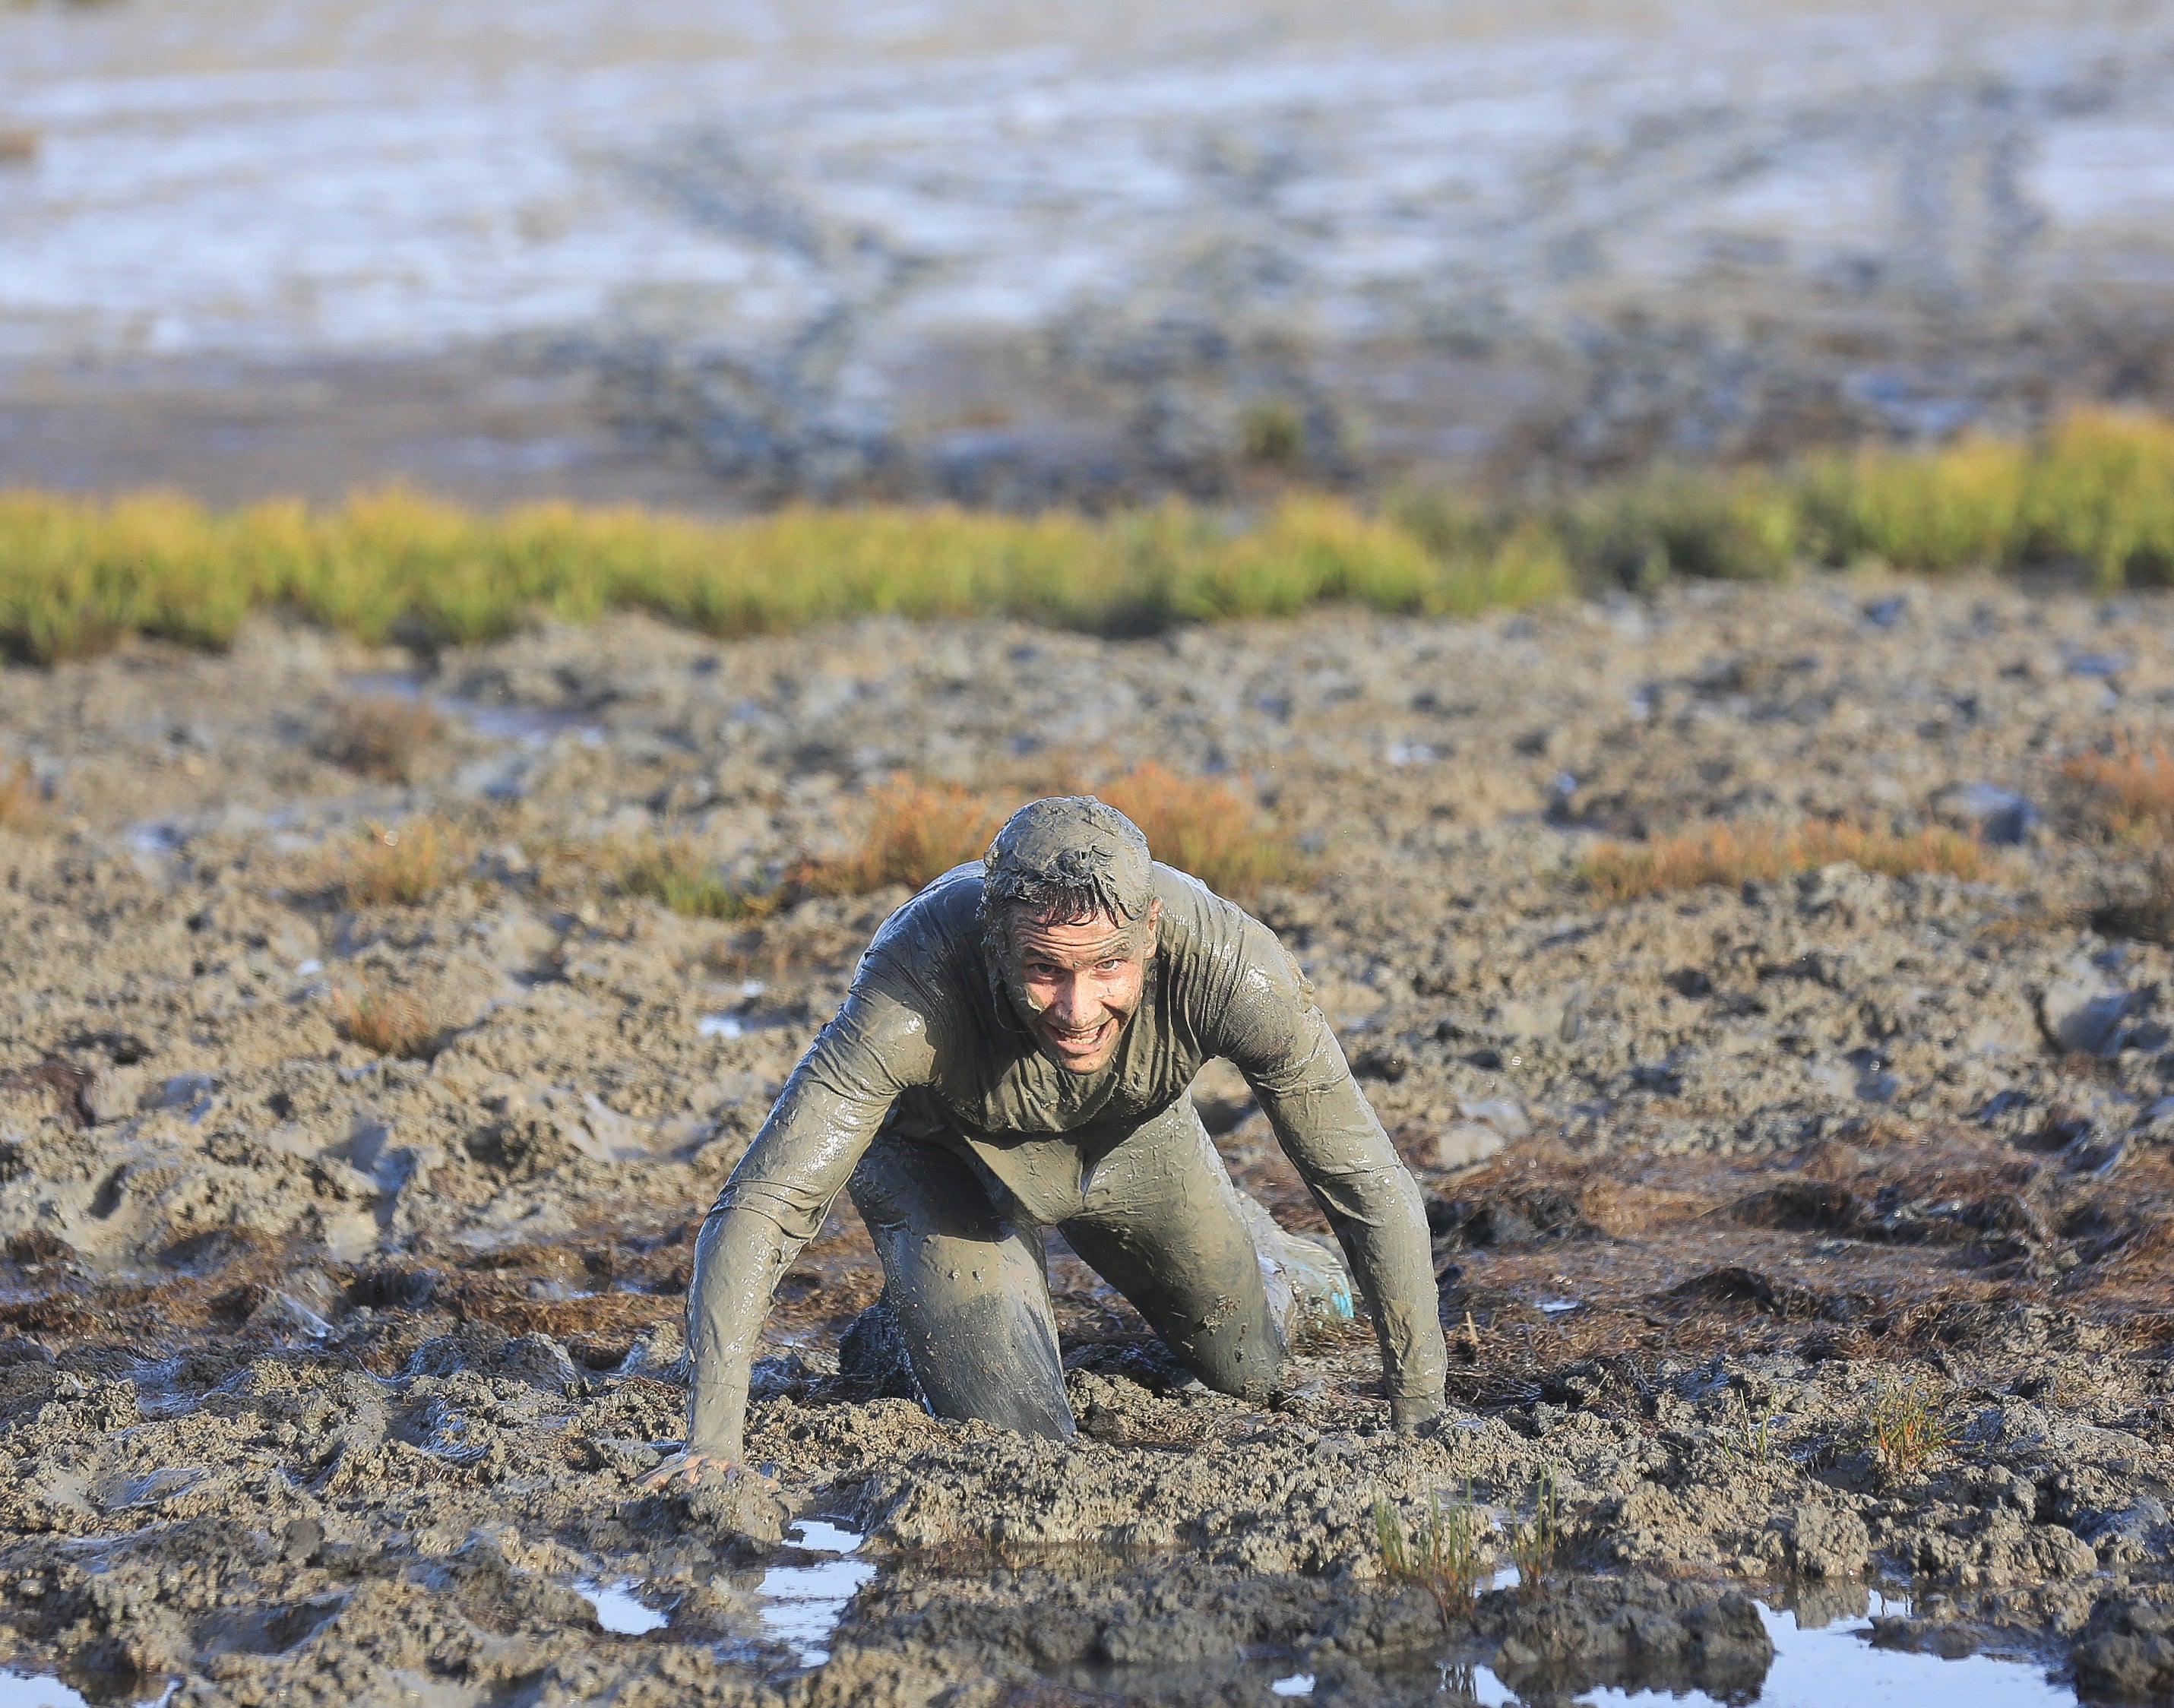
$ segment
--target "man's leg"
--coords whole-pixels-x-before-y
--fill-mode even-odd
[[[1063,1438],[1073,1435],[1038,1229],[1002,1214],[981,1177],[964,1160],[934,1145],[879,1137],[852,1175],[848,1190],[876,1246],[912,1372],[937,1416],[977,1419],[1027,1434]]]
[[[1233,1183],[1189,1100],[1182,1098],[1167,1111],[1141,1127],[1098,1163],[1086,1187],[1086,1209],[1061,1226],[1071,1247],[1129,1300],[1201,1381],[1219,1392],[1260,1400],[1274,1392],[1283,1349],[1263,1275],[1261,1258]]]

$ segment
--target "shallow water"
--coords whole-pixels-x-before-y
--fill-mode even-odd
[[[668,1616],[646,1606],[634,1596],[630,1581],[608,1586],[589,1583],[576,1585],[577,1590],[594,1606],[598,1623],[606,1631],[619,1635],[637,1635],[663,1628],[669,1623]]]
[[[587,747],[601,746],[606,738],[603,727],[581,713],[520,705],[492,704],[428,691],[415,676],[397,673],[365,673],[343,678],[343,687],[353,694],[419,700],[451,721],[464,724],[483,738],[541,749],[559,735],[570,733]]]
[[[1794,1613],[1760,1604],[1760,1617],[1775,1646],[1775,1658],[1756,1697],[1726,1704],[1702,1691],[1592,1689],[1573,1699],[1592,1708],[2074,1708],[2079,1700],[2073,1688],[2052,1682],[2037,1665],[1977,1654],[1952,1660],[1930,1655],[1875,1648],[1868,1640],[1873,1627],[1863,1620],[1835,1621],[1824,1625],[1800,1626]],[[1513,1708],[1522,1701],[1489,1667],[1473,1668],[1470,1693],[1483,1708]],[[1874,1594],[1870,1609],[1874,1615],[1906,1613],[1908,1604]]]
[[[669,1],[632,14],[604,0],[415,9],[397,0],[136,0],[116,7],[0,9],[0,123],[38,135],[34,156],[0,172],[0,356],[410,349],[593,322],[639,301],[671,318],[713,298],[733,337],[786,335],[835,306],[882,321],[895,354],[926,338],[1059,328],[1084,304],[1268,300],[1316,333],[1470,329],[1547,302],[1573,311],[1598,283],[1668,285],[1732,267],[1816,278],[1845,268],[1964,293],[2018,271],[2166,283],[2174,155],[2165,9],[2101,3],[1683,5],[1295,8],[1252,0],[1171,9],[1127,3],[1071,15],[1009,0],[948,0],[909,8]]]
[[[0,1669],[0,1708],[91,1708],[88,1700],[79,1692],[51,1676],[29,1674],[10,1669]],[[170,1684],[155,1698],[141,1699],[135,1708],[161,1708],[170,1700],[176,1687]]]
[[[819,1667],[830,1659],[827,1643],[855,1594],[876,1575],[876,1567],[870,1562],[846,1558],[863,1545],[865,1536],[819,1519],[803,1519],[787,1530],[786,1540],[809,1552],[837,1554],[840,1557],[807,1565],[774,1567],[764,1571],[758,1591],[764,1599],[760,1615],[765,1633],[791,1646],[801,1667]]]

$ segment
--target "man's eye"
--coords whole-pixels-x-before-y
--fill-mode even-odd
[[[1097,965],[1096,971],[1107,974],[1116,971],[1125,964],[1122,958],[1104,960]]]

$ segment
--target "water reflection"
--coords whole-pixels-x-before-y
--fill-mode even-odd
[[[1859,1592],[1778,1610],[1759,1603],[1759,1614],[1776,1648],[1773,1660],[1755,1696],[1724,1702],[1701,1689],[1596,1688],[1579,1692],[1571,1700],[1588,1708],[2078,1708],[2074,1688],[2053,1682],[2037,1664],[1983,1655],[1957,1658],[1874,1647],[1868,1618],[1907,1614],[1908,1603],[1874,1593]],[[1443,1692],[1489,1708],[1519,1708],[1523,1699],[1486,1665],[1444,1669]]]

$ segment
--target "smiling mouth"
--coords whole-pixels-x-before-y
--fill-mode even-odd
[[[1068,1056],[1092,1055],[1117,1025],[1116,1017],[1109,1017],[1095,1027],[1081,1030],[1068,1030],[1045,1024],[1042,1029],[1059,1053]]]

